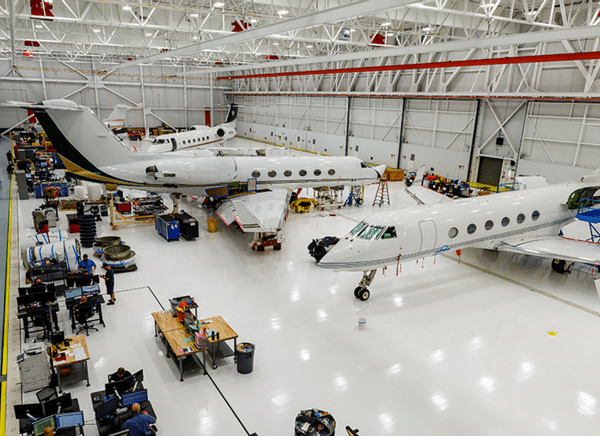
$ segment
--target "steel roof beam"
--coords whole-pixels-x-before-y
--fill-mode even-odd
[[[179,56],[190,53],[231,44],[239,44],[248,40],[266,37],[277,33],[306,28],[311,28],[329,22],[338,22],[347,18],[391,9],[395,9],[407,4],[414,2],[414,0],[365,0],[294,18],[286,19],[276,23],[250,29],[212,40],[198,43],[143,58],[120,64],[110,70],[109,74],[119,69],[143,63],[151,63],[168,57]]]
[[[516,44],[523,44],[578,39],[596,38],[600,37],[600,27],[596,26],[576,28],[508,35],[471,40],[445,42],[421,46],[399,47],[386,47],[370,51],[364,51],[339,55],[308,58],[253,64],[241,66],[204,69],[189,71],[177,75],[196,75],[217,72],[225,72],[242,71],[261,68],[278,68],[292,66],[339,61],[398,56],[433,53],[435,52],[468,50],[472,48],[486,48],[500,46],[508,46]]]

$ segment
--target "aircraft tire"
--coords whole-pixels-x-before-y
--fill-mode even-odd
[[[359,298],[359,292],[360,292],[362,288],[363,287],[359,286],[355,288],[354,292],[354,296],[357,298]]]
[[[370,295],[370,291],[366,288],[362,288],[360,292],[358,293],[358,297],[361,301],[365,301],[369,299]]]
[[[557,259],[553,259],[552,264],[552,269],[557,272],[563,274],[566,272],[565,265],[566,267],[566,262],[563,260]]]
[[[279,243],[274,246],[274,250],[279,250],[277,251],[281,250],[282,246],[281,247],[281,243]]]
[[[265,250],[264,246],[260,245],[258,247],[257,245],[257,249],[259,252],[263,252]]]

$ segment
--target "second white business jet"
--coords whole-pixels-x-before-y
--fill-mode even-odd
[[[591,201],[582,199],[593,197],[600,188],[600,172],[574,181],[538,188],[444,202],[439,202],[442,196],[419,186],[406,188],[424,204],[394,211],[378,213],[367,218],[356,226],[320,259],[319,266],[336,270],[363,271],[363,277],[354,293],[358,299],[367,300],[371,294],[367,288],[372,282],[378,268],[415,260],[466,247],[482,248],[554,259],[552,268],[562,273],[573,261],[600,265],[600,244],[569,239],[559,235],[560,229],[578,218],[592,222],[600,222],[600,211],[592,207],[578,216],[579,203],[593,205]]]

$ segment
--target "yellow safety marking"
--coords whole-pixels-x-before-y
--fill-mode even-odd
[[[7,376],[8,344],[8,327],[9,305],[9,295],[10,273],[11,257],[10,253],[11,249],[12,206],[13,175],[11,175],[10,191],[9,196],[9,210],[7,238],[6,274],[5,291],[4,323],[3,330],[3,344],[2,367],[2,375]],[[7,382],[5,379],[1,384],[1,399],[0,404],[4,405],[0,409],[0,435],[5,436],[6,416],[6,404]]]
[[[557,336],[558,333],[554,331],[548,331],[548,333],[547,331],[548,335],[555,336]]]

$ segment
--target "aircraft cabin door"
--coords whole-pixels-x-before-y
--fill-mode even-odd
[[[437,232],[435,224],[433,220],[424,220],[419,222],[419,227],[421,234],[421,238],[420,251],[425,251],[434,249],[436,247],[437,239]]]
[[[171,138],[172,146],[172,151],[177,151],[177,143],[175,138]]]

